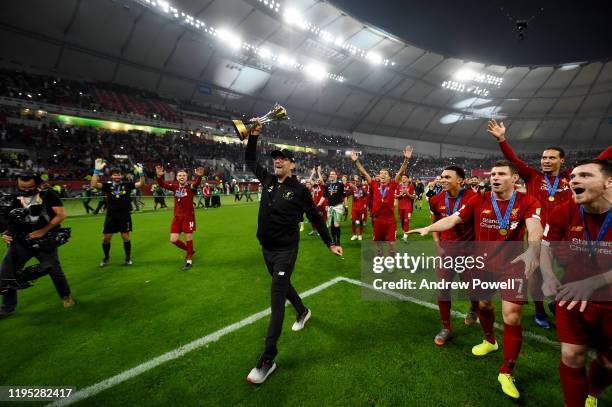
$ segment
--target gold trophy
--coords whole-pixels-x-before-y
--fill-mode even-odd
[[[263,116],[258,118],[251,119],[245,123],[241,120],[237,119],[232,121],[233,126],[235,131],[237,135],[240,139],[242,141],[248,137],[251,129],[256,123],[258,121],[263,124],[275,121],[289,120],[286,109],[277,103],[276,103],[271,111],[270,111]]]

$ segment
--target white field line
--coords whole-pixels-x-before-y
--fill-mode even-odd
[[[379,290],[368,284],[358,280],[344,277],[340,277],[343,281],[366,288],[385,294],[403,301],[408,301],[436,311],[438,310],[437,304],[424,301],[389,290]],[[557,347],[560,347],[559,342],[550,339],[546,337],[529,331],[523,330],[523,336],[534,340],[541,343]],[[451,313],[454,317],[464,319],[467,315],[458,311],[452,310]],[[495,323],[495,328],[499,330],[503,331],[503,324]]]
[[[168,352],[130,369],[74,393],[68,398],[59,400],[49,404],[49,406],[66,406],[76,402],[90,397],[130,379],[169,361],[179,358],[194,350],[198,349],[212,342],[218,341],[222,337],[243,327],[251,324],[269,315],[272,311],[268,308],[210,334],[195,340],[174,350]],[[300,294],[303,299],[315,294],[341,281],[341,277],[337,277],[306,291]]]
[[[218,341],[221,337],[240,329],[270,315],[270,308],[252,315],[242,320],[227,326],[207,335],[125,371],[74,393],[68,398],[59,400],[47,405],[49,406],[66,406],[93,396],[167,362],[181,357],[212,342]],[[377,290],[372,286],[358,280],[345,277],[337,277],[300,294],[303,299],[318,293],[342,281],[376,291],[404,301],[408,301],[432,310],[438,310],[437,305],[392,291],[386,290]],[[558,347],[559,343],[537,334],[527,331],[523,331],[523,335],[538,342]],[[465,318],[465,314],[453,310],[452,315],[457,318]],[[503,326],[496,323],[494,327],[503,331]]]

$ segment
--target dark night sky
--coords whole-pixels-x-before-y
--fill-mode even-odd
[[[336,6],[357,18],[370,23],[416,46],[448,56],[463,59],[505,65],[539,65],[610,59],[612,55],[612,0],[593,1],[585,0],[496,0],[486,1],[464,0],[384,0],[376,2],[361,0],[329,0]],[[529,19],[535,15],[525,32],[524,41],[518,41],[516,34],[512,32],[514,25],[509,19],[507,13],[515,19]]]

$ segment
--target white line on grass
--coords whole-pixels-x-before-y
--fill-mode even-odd
[[[218,341],[222,337],[243,327],[251,324],[269,315],[272,310],[268,308],[237,322],[220,329],[210,334],[195,340],[174,350],[168,352],[128,370],[76,392],[66,399],[62,399],[49,404],[48,406],[66,406],[93,396],[167,362],[181,357],[212,342]],[[386,290],[379,290],[368,284],[361,281],[345,277],[337,277],[300,294],[303,299],[320,292],[341,281],[373,290],[401,300],[410,302],[434,310],[438,309],[437,305],[392,291]],[[523,330],[523,335],[538,342],[558,347],[559,343],[537,334]],[[457,318],[465,318],[465,314],[453,310],[452,315]],[[494,327],[503,331],[503,326],[496,323]]]
[[[408,301],[436,311],[438,310],[437,304],[424,301],[389,290],[379,290],[368,284],[361,281],[345,277],[340,277],[343,281],[379,292],[393,297],[403,301]],[[559,342],[550,339],[546,337],[529,331],[523,330],[523,336],[528,337],[538,342],[557,347],[560,347]],[[467,315],[458,311],[452,310],[451,312],[454,317],[464,319]],[[495,322],[495,328],[503,331],[503,325]]]
[[[227,326],[210,334],[195,340],[174,350],[168,352],[152,359],[142,364],[102,381],[76,392],[68,398],[51,403],[49,406],[65,406],[90,397],[143,373],[169,361],[179,358],[192,351],[218,340],[222,337],[243,327],[251,324],[269,315],[271,311],[269,308],[252,315],[240,321]],[[337,277],[306,291],[300,294],[303,299],[319,292],[341,281],[342,277]]]

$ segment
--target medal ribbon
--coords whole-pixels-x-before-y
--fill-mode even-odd
[[[454,207],[452,213],[451,212],[450,210],[450,206],[448,192],[445,193],[445,203],[447,212],[447,216],[451,216],[451,214],[453,213],[457,212],[464,192],[464,191],[463,187],[459,192],[455,202]]]
[[[556,176],[554,183],[551,187],[551,185],[546,175],[544,175],[544,179],[547,186],[547,188],[549,192],[549,197],[554,197],[555,193],[556,193],[559,181],[559,175]]]
[[[500,230],[504,229],[508,229],[508,225],[510,216],[516,197],[516,191],[514,191],[510,200],[506,211],[502,220],[501,212],[494,197],[493,192],[491,192],[491,200],[493,208],[495,212]]]
[[[383,185],[381,183],[379,186],[379,190],[381,195],[381,199],[383,202],[385,198],[388,191],[389,186],[387,184],[386,188],[383,189]]]
[[[584,213],[584,209],[582,205],[580,205],[580,214],[583,222],[585,239],[586,239],[590,252],[592,256],[597,249],[598,244],[602,241],[606,233],[610,227],[612,223],[612,209],[609,209],[604,221],[595,240],[595,244],[593,247],[591,235],[588,230]]]

